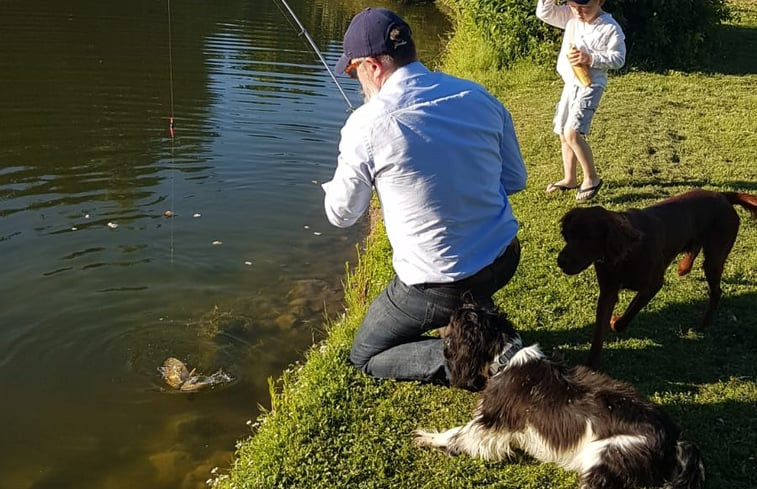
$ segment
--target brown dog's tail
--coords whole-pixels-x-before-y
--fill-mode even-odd
[[[728,200],[731,205],[739,205],[751,212],[753,218],[757,219],[757,196],[749,194],[744,193],[730,192],[722,192],[722,195]]]

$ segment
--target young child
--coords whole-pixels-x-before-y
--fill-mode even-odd
[[[591,121],[607,83],[607,70],[620,68],[624,65],[626,51],[622,29],[612,16],[602,10],[603,0],[567,0],[566,5],[557,5],[554,0],[538,0],[536,14],[538,18],[551,25],[565,30],[556,69],[564,81],[564,88],[556,110],[553,129],[560,137],[564,175],[563,179],[547,186],[546,193],[577,189],[576,200],[581,202],[590,200],[596,195],[603,183],[597,173],[592,152],[585,138],[589,130]],[[580,187],[577,182],[577,162],[582,166],[583,180]]]

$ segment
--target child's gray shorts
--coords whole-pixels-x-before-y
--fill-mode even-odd
[[[588,134],[592,119],[597,108],[605,87],[592,85],[588,87],[578,86],[570,83],[565,85],[560,100],[557,105],[554,121],[554,132],[558,134],[563,134],[566,128],[571,128],[582,134]]]

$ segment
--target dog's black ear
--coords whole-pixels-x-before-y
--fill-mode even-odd
[[[566,241],[578,237],[585,238],[598,235],[597,225],[602,223],[605,219],[605,215],[611,212],[600,206],[592,206],[590,207],[580,207],[574,208],[565,213],[561,219],[560,223],[561,227],[561,233]]]
[[[474,309],[469,309],[471,310],[465,310],[463,314],[463,321],[469,324],[478,324],[479,322],[479,316],[478,311]]]
[[[473,293],[469,290],[467,290],[462,293],[461,297],[463,306],[470,308],[476,307],[476,302]]]
[[[487,377],[483,374],[500,345],[495,345],[492,340],[496,333],[492,325],[487,310],[476,306],[462,305],[453,312],[450,322],[449,334],[445,339],[444,355],[447,361],[450,373],[450,382],[452,386],[473,391],[481,390],[486,382]]]
[[[565,238],[566,232],[573,228],[573,224],[577,217],[577,213],[582,209],[578,208],[575,208],[570,210],[564,214],[560,221],[560,231]]]
[[[640,241],[642,234],[633,227],[626,217],[621,214],[608,211],[606,223],[607,227],[606,248],[605,259],[611,263],[616,263],[621,261],[633,248]]]

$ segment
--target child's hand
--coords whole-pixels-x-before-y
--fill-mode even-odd
[[[592,57],[591,55],[577,48],[572,43],[567,54],[569,62],[573,65],[577,65],[581,64],[589,66],[591,65]]]

